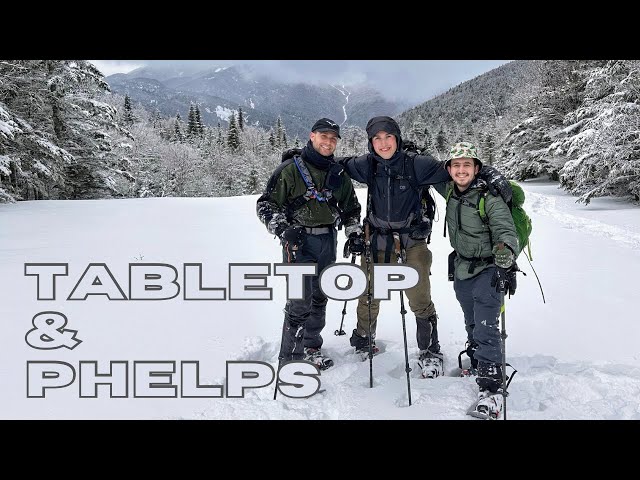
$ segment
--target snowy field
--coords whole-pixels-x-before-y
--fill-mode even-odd
[[[377,339],[386,349],[373,360],[374,388],[369,388],[369,363],[357,361],[347,340],[355,324],[355,301],[348,303],[344,328],[347,337],[332,334],[339,327],[343,302],[329,301],[323,349],[335,359],[335,366],[320,375],[322,392],[304,400],[279,396],[273,401],[273,386],[248,390],[245,398],[185,398],[180,362],[199,362],[199,385],[224,385],[227,360],[262,361],[276,367],[286,283],[283,277],[269,276],[268,286],[274,288],[272,301],[186,301],[182,295],[163,301],[110,300],[104,296],[89,296],[85,301],[67,300],[90,264],[105,264],[128,299],[130,295],[129,263],[160,263],[175,266],[182,286],[184,263],[202,263],[205,287],[228,287],[229,263],[279,263],[281,248],[255,216],[255,196],[229,198],[174,198],[80,201],[34,201],[0,205],[0,318],[4,339],[0,355],[0,418],[10,419],[471,419],[464,413],[478,391],[473,378],[411,379],[412,405],[408,405],[401,318],[398,293],[382,303]],[[533,262],[546,296],[545,304],[528,261],[522,255],[518,263],[527,276],[520,276],[517,294],[506,303],[507,359],[518,371],[509,389],[508,419],[640,419],[640,326],[635,302],[638,298],[637,273],[640,269],[640,208],[616,199],[594,199],[589,206],[578,204],[550,181],[525,182],[526,209],[533,221]],[[442,237],[444,201],[438,196],[440,221],[435,224],[431,245],[433,251],[432,294],[439,316],[440,342],[445,355],[445,370],[453,370],[465,340],[463,316],[446,273],[449,240]],[[73,349],[40,350],[29,346],[25,339],[36,314],[47,311],[62,312],[82,343]],[[109,386],[98,386],[98,398],[80,398],[79,362],[97,361],[99,373],[107,373],[111,361],[128,367],[128,389],[125,398],[109,398]],[[176,362],[176,374],[157,378],[159,384],[176,386],[177,398],[138,398],[133,395],[134,362]],[[45,398],[27,398],[27,362],[66,362],[77,373],[68,387],[46,390]],[[38,300],[37,277],[25,275],[25,263],[68,263],[68,276],[56,276],[56,300]],[[406,317],[410,357],[416,358],[415,319],[410,310]],[[342,252],[344,237],[340,231],[338,251]],[[357,191],[364,206],[366,191]]]

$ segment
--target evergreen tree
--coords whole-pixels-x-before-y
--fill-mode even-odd
[[[250,195],[261,193],[258,176],[258,171],[253,163],[249,169],[249,170],[245,188],[245,194]]]
[[[275,142],[275,146],[278,150],[279,149],[283,148],[284,144],[283,139],[284,133],[284,129],[281,118],[279,115],[277,118],[276,125]]]
[[[242,109],[243,108],[239,107],[238,114],[238,126],[241,131],[244,130],[244,119]]]
[[[433,142],[430,134],[427,127],[426,126],[423,132],[423,140],[422,144],[424,148],[424,152],[431,152],[433,148]]]
[[[196,103],[195,108],[195,120],[197,128],[197,132],[198,136],[202,137],[204,133],[204,126],[202,122],[201,115],[201,113],[198,105]]]
[[[188,116],[187,133],[187,137],[192,138],[199,135],[199,128],[196,116],[195,109],[195,105],[191,102]]]
[[[439,153],[444,154],[448,152],[450,146],[445,133],[442,124],[440,128],[436,137],[436,148]]]
[[[483,140],[481,143],[481,147],[483,159],[483,163],[485,162],[489,165],[493,165],[495,158],[494,150],[495,146],[495,143],[493,135],[489,130],[484,136]]]
[[[156,107],[152,115],[152,126],[154,129],[158,128],[161,122],[161,115],[159,109]]]
[[[220,122],[220,121],[217,122],[216,133],[216,143],[219,147],[220,146],[224,145],[223,132]]]
[[[229,148],[233,151],[237,150],[240,146],[240,141],[239,132],[234,114],[232,113],[230,118],[229,123],[227,138],[227,144]]]
[[[177,142],[183,142],[184,140],[184,136],[182,132],[180,119],[180,115],[178,114],[177,113],[174,125],[174,135]]]
[[[272,150],[275,150],[277,146],[276,141],[275,135],[274,134],[273,129],[270,129],[268,139],[269,145],[271,146]]]
[[[130,126],[134,123],[134,119],[132,111],[131,101],[129,95],[127,95],[129,94],[125,95],[123,113],[123,123],[128,126]]]
[[[414,142],[418,146],[423,146],[424,142],[424,134],[426,130],[426,124],[419,113],[413,122],[409,131],[408,139]]]
[[[475,144],[476,143],[476,137],[474,132],[473,125],[471,121],[467,119],[464,123],[463,133],[464,137],[465,138],[461,140],[464,141],[470,142]]]
[[[72,198],[71,185],[66,184],[69,165],[82,163],[100,188],[92,189],[91,196],[107,194],[112,191],[110,177],[118,174],[113,165],[114,160],[112,134],[117,131],[126,132],[117,123],[117,110],[109,104],[96,100],[95,96],[110,90],[101,73],[89,61],[77,60],[0,60],[0,159],[0,199],[14,199]]]

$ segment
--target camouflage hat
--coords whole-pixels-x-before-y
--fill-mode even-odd
[[[476,147],[472,144],[468,142],[459,142],[451,147],[448,159],[446,163],[448,166],[451,160],[455,159],[464,158],[469,158],[474,159],[476,163],[482,166],[482,163],[479,158]]]

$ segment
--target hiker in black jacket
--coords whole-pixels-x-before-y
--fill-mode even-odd
[[[337,233],[336,226],[344,226],[346,236],[358,237],[361,232],[360,221],[361,208],[350,179],[344,172],[344,168],[336,163],[333,155],[340,137],[340,126],[328,118],[322,118],[313,125],[308,144],[294,155],[287,156],[272,175],[263,194],[257,201],[257,215],[270,233],[279,237],[283,248],[283,261],[287,263],[316,263],[318,275],[323,269],[336,261]],[[321,352],[322,340],[321,332],[324,326],[327,298],[319,287],[318,276],[305,276],[304,281],[304,300],[287,300],[279,361],[304,360],[311,361],[323,370],[333,365],[333,360]]]

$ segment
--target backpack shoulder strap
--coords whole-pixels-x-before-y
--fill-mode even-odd
[[[367,198],[366,213],[365,220],[372,214],[372,191],[377,170],[377,162],[372,157],[368,171],[367,182]]]
[[[297,169],[307,188],[305,193],[293,199],[289,203],[290,212],[293,212],[305,205],[310,200],[315,199],[320,202],[326,202],[330,208],[334,209],[340,218],[342,218],[343,212],[338,205],[338,201],[333,194],[332,190],[324,188],[320,191],[317,188],[307,166],[300,156],[296,155],[291,159],[286,161],[289,165],[292,161]]]
[[[485,205],[486,199],[489,193],[488,189],[485,189],[481,195],[479,200],[477,209],[480,217],[485,224],[488,224],[488,219],[486,213]]]
[[[418,154],[415,152],[405,152],[406,156],[405,163],[408,158],[410,165],[409,171],[411,172],[409,176],[405,178],[409,181],[409,182],[413,190],[420,196],[422,189],[418,187],[415,170],[415,166],[414,162],[415,158]]]
[[[450,199],[453,193],[454,189],[453,182],[449,182],[449,186],[447,189],[445,197],[445,203],[448,204],[448,202]]]

